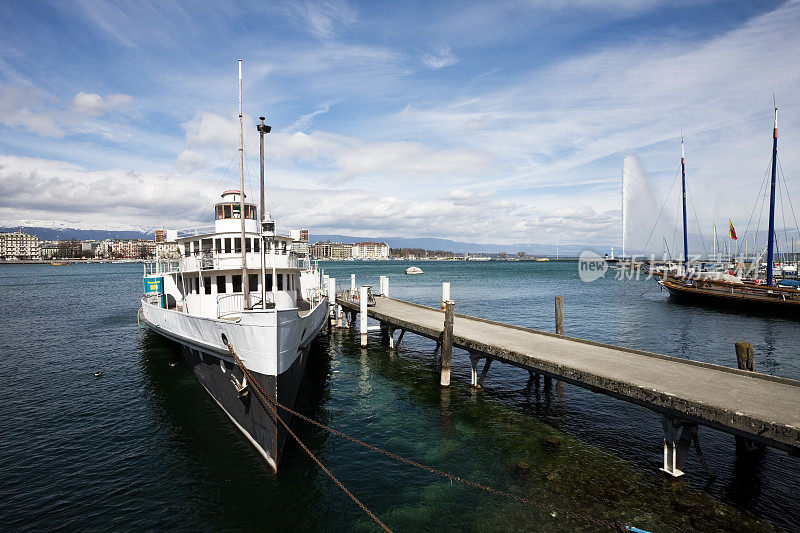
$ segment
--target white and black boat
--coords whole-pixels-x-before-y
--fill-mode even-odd
[[[249,383],[242,369],[230,354],[227,344],[231,345],[244,366],[266,394],[280,404],[290,407],[294,405],[309,356],[310,344],[322,329],[328,316],[328,300],[323,289],[323,273],[306,258],[302,260],[292,249],[293,238],[277,234],[271,216],[264,211],[263,176],[262,172],[260,218],[254,204],[248,203],[240,190],[227,190],[214,208],[214,231],[175,238],[181,257],[176,261],[157,260],[145,266],[141,315],[144,322],[150,329],[181,344],[189,365],[204,388],[276,471],[287,432],[275,419],[271,406],[264,405],[262,396],[250,390],[257,384]],[[240,185],[244,190],[241,96],[241,59],[239,65]],[[269,132],[262,120],[258,128],[262,136],[262,170],[263,164],[263,134]],[[279,413],[282,419],[288,423],[289,413]]]

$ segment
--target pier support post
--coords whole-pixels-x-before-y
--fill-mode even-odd
[[[448,282],[442,282],[442,308],[444,311],[447,300],[448,301],[450,301],[450,283]]]
[[[687,458],[690,444],[694,443],[695,452],[703,468],[710,476],[714,477],[702,454],[698,437],[698,428],[697,424],[683,420],[676,416],[665,414],[661,416],[664,429],[664,464],[661,470],[673,477],[679,477],[684,475],[683,468]]]
[[[351,281],[350,294],[350,298],[354,298],[356,294],[356,283],[355,274],[351,274],[350,281]]]
[[[452,352],[453,325],[454,321],[454,303],[451,299],[445,302],[445,308],[444,329],[442,338],[441,361],[441,372],[440,385],[446,387],[450,385],[451,360]]]
[[[564,334],[564,320],[563,301],[563,297],[559,296],[555,296],[555,324],[556,334],[563,336]]]
[[[361,286],[359,290],[360,319],[360,328],[361,346],[363,347],[367,346],[367,308],[368,298],[367,294],[368,286]]]

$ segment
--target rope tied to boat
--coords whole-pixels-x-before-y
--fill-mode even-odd
[[[282,404],[264,392],[260,385],[252,376],[229,342],[225,337],[223,341],[231,355],[247,378],[249,383],[254,386],[257,396],[266,401],[269,408],[276,418],[287,430],[306,452],[347,495],[379,525],[386,531],[391,530],[384,524],[333,475],[300,440],[282,419],[278,416],[276,407],[284,411],[326,431],[369,449],[406,464],[449,479],[487,492],[523,503],[551,513],[557,512],[571,518],[613,530],[626,531],[643,531],[621,523],[617,521],[606,521],[564,509],[549,507],[539,502],[469,480],[401,456],[358,439],[306,416]]]
[[[299,438],[279,415],[276,408],[271,403],[280,406],[281,404],[264,392],[259,383],[255,380],[236,353],[227,339],[223,339],[230,353],[248,380],[249,383],[254,386],[256,393],[268,408],[273,415],[302,448],[314,461],[339,487],[348,496],[369,516],[386,532],[392,533],[390,529],[350,491],[341,482],[311,451]]]

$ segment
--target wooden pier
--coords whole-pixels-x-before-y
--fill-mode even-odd
[[[707,468],[700,452],[697,430],[699,424],[729,433],[752,446],[767,445],[800,456],[800,381],[615,346],[453,313],[452,318],[446,316],[446,311],[382,296],[375,296],[373,306],[366,306],[366,286],[356,291],[351,277],[351,290],[337,293],[334,285],[330,294],[336,294],[338,324],[343,325],[342,312],[347,323],[355,327],[355,314],[361,313],[362,346],[366,344],[366,315],[380,322],[393,349],[407,331],[435,340],[442,349],[442,385],[449,384],[450,355],[448,345],[466,350],[470,357],[473,386],[480,387],[493,360],[526,369],[533,378],[542,375],[646,407],[662,415],[664,431],[664,472],[674,476],[680,476],[692,442],[703,466]],[[563,303],[556,300],[556,323],[560,334],[563,330]],[[381,291],[388,295],[388,280],[381,279]],[[453,303],[448,301],[444,307],[452,313]],[[484,360],[482,371],[478,373],[479,360]],[[451,327],[452,335],[445,334]]]

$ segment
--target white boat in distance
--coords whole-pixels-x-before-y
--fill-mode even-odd
[[[412,267],[408,267],[405,271],[405,274],[410,275],[414,275],[423,274],[423,273],[422,269],[416,266],[410,266]]]
[[[276,472],[287,432],[256,393],[250,393],[251,386],[229,352],[226,343],[230,343],[244,366],[265,393],[283,405],[293,408],[309,356],[310,344],[321,330],[328,315],[328,301],[322,289],[323,273],[307,259],[303,261],[292,250],[292,239],[275,233],[275,224],[264,210],[262,183],[260,224],[255,205],[246,202],[241,190],[227,190],[214,206],[214,232],[177,238],[180,260],[145,263],[144,290],[141,313],[145,324],[154,331],[181,344],[188,363],[200,383]],[[239,61],[240,158],[242,152],[241,65]],[[260,134],[270,132],[261,119]],[[243,163],[240,159],[240,182],[243,186]],[[283,411],[281,418],[288,423],[290,416]]]

